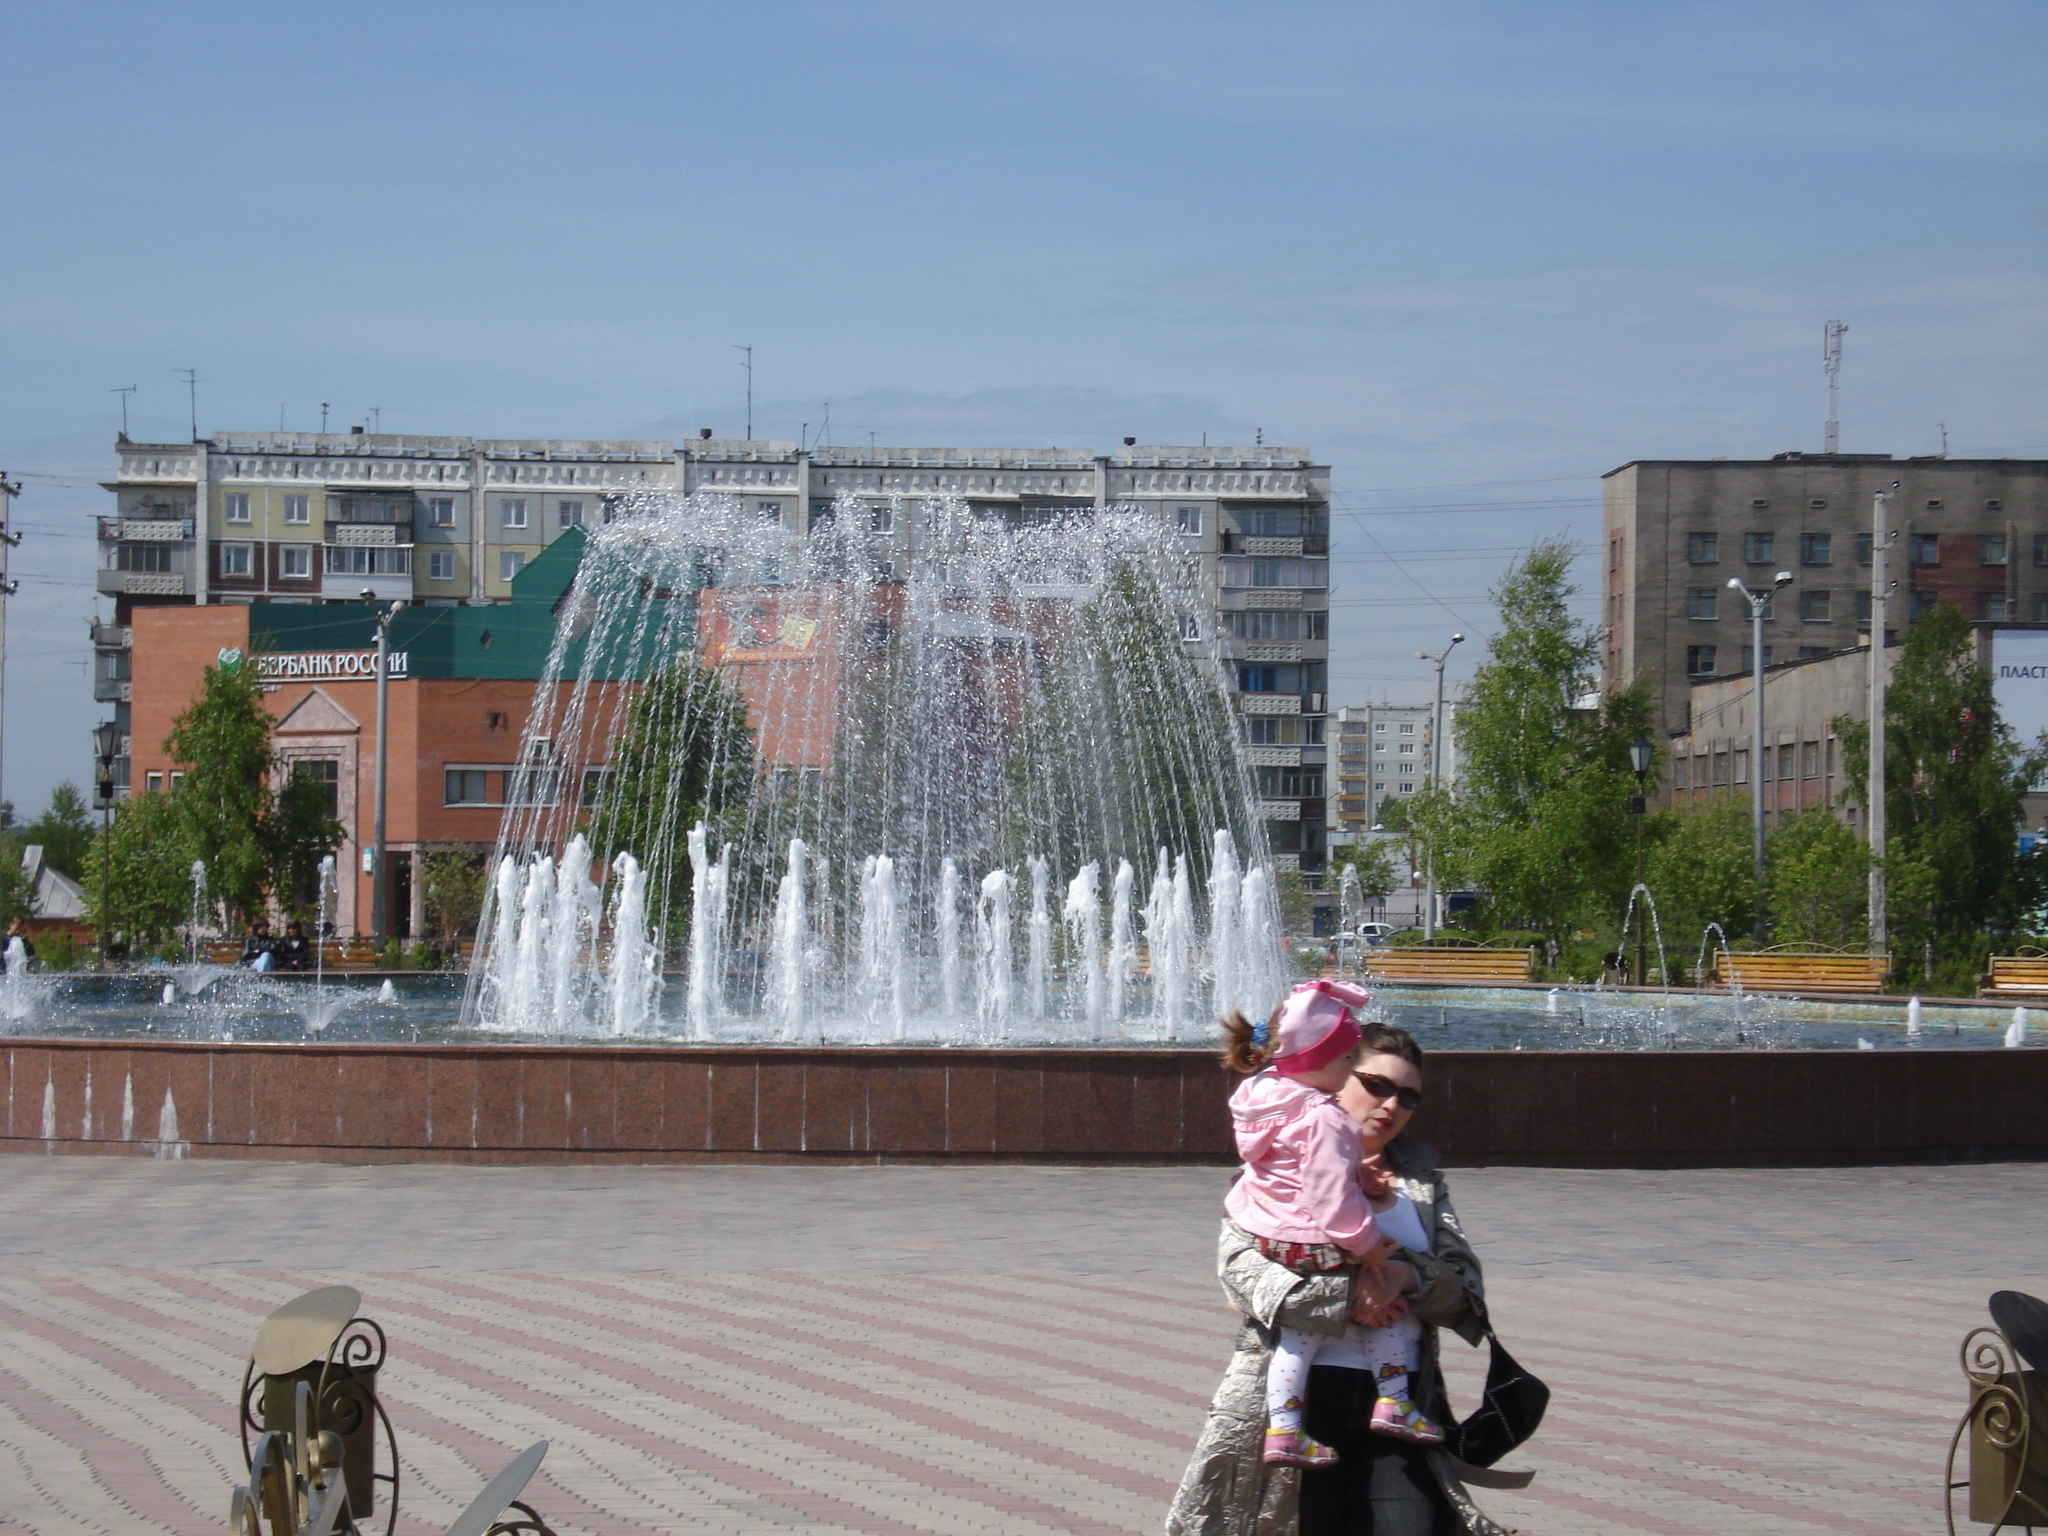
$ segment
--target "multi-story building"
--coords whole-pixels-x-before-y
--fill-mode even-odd
[[[1764,588],[1783,570],[1795,579],[1773,602],[1766,622],[1763,665],[1821,657],[1868,641],[1873,497],[1897,485],[1886,519],[1895,534],[1887,572],[1898,587],[1887,614],[1897,624],[1943,600],[1960,603],[1973,619],[1989,622],[2048,619],[2048,461],[1790,453],[1767,460],[1635,461],[1609,472],[1604,482],[1604,686],[1649,679],[1665,733],[1686,730],[1693,684],[1751,670],[1752,634],[1747,603],[1727,586],[1731,575]]]
[[[1381,810],[1387,801],[1406,798],[1427,787],[1431,770],[1432,708],[1429,704],[1342,706],[1336,713],[1338,787],[1328,835],[1332,844],[1352,842],[1381,824]],[[1446,746],[1443,769],[1447,781],[1454,777],[1454,706],[1446,704]]]
[[[703,436],[684,444],[261,433],[226,433],[184,445],[117,441],[116,515],[100,519],[100,591],[114,599],[114,623],[95,626],[96,696],[115,705],[117,725],[128,733],[133,613],[157,605],[357,602],[364,590],[430,607],[505,602],[520,568],[566,529],[601,517],[612,500],[648,489],[732,493],[798,537],[846,495],[872,503],[868,527],[882,545],[915,537],[889,513],[900,496],[956,496],[989,515],[1026,525],[1122,503],[1155,510],[1185,550],[1187,579],[1208,589],[1214,628],[1187,636],[1190,649],[1220,658],[1250,753],[1273,849],[1282,866],[1319,871],[1325,847],[1329,472],[1304,449],[1280,447],[1145,447],[1129,441],[1109,455],[1056,449],[826,447]],[[130,785],[126,759],[115,765],[117,793]]]

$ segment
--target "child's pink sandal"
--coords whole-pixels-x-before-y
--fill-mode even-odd
[[[1413,1443],[1429,1445],[1440,1444],[1444,1439],[1443,1431],[1421,1413],[1418,1407],[1410,1400],[1381,1397],[1375,1403],[1370,1423],[1371,1432]]]
[[[1298,1431],[1268,1431],[1265,1435],[1263,1459],[1267,1465],[1283,1465],[1314,1469],[1336,1465],[1339,1456],[1333,1449]]]

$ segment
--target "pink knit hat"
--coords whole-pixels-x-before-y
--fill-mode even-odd
[[[1279,1015],[1272,1068],[1283,1074],[1299,1074],[1313,1071],[1355,1050],[1362,1036],[1353,1009],[1370,1003],[1370,992],[1354,983],[1324,978],[1295,987],[1283,1003]]]

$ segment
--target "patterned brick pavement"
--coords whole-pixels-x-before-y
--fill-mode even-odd
[[[239,1461],[230,1405],[256,1321],[296,1290],[340,1280],[359,1286],[393,1343],[382,1386],[402,1440],[407,1532],[439,1532],[490,1472],[535,1438],[554,1442],[534,1496],[564,1533],[1154,1533],[1226,1351],[1231,1321],[1208,1277],[1209,1240],[1225,1174],[1205,1169],[359,1168],[8,1158],[0,1172],[0,1533],[213,1533]],[[1484,1258],[1502,1334],[1558,1391],[1527,1493],[1486,1497],[1497,1516],[1530,1532],[1936,1532],[1940,1458],[1959,1399],[1954,1347],[1999,1284],[2048,1292],[2048,1164],[1956,1168],[1657,1173],[1466,1169],[1453,1187]],[[1453,1344],[1454,1384],[1475,1385],[1482,1357]]]

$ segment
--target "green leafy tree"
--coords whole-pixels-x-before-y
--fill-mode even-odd
[[[1769,830],[1766,846],[1767,897],[1774,944],[1852,948],[1866,945],[1869,856],[1865,843],[1834,814],[1820,807],[1786,815]]]
[[[1330,877],[1332,888],[1341,890],[1343,869],[1348,867],[1356,871],[1357,887],[1361,899],[1369,903],[1383,901],[1399,886],[1400,874],[1390,841],[1383,838],[1364,838],[1330,853]]]
[[[585,830],[594,854],[603,859],[630,852],[648,871],[650,916],[673,933],[687,928],[692,873],[685,840],[698,820],[723,829],[744,813],[754,772],[754,734],[747,722],[744,701],[735,682],[684,654],[649,679],[628,704],[622,731],[612,744],[609,775]]]
[[[1654,839],[1646,860],[1645,882],[1653,895],[1672,965],[1692,966],[1711,923],[1718,924],[1728,941],[1740,941],[1752,930],[1755,892],[1751,810],[1747,801],[1723,797],[1702,806],[1654,816],[1646,832]]]
[[[13,918],[34,916],[35,890],[23,866],[24,842],[16,832],[0,833],[0,928]]]
[[[1597,678],[1599,631],[1571,615],[1570,545],[1555,539],[1540,543],[1511,567],[1494,594],[1502,622],[1460,703],[1456,723],[1460,776],[1455,795],[1441,790],[1414,798],[1402,819],[1419,856],[1435,859],[1438,884],[1468,883],[1480,893],[1482,927],[1534,929],[1562,942],[1576,927],[1607,927],[1617,921],[1633,879],[1635,830],[1624,808],[1637,787],[1628,758],[1628,743],[1651,730],[1651,703],[1645,684],[1601,696],[1593,707],[1578,707]]]
[[[481,912],[485,893],[486,859],[470,849],[439,849],[426,852],[421,859],[422,897],[429,919],[438,927],[443,945],[454,945],[465,931],[473,931]]]
[[[190,826],[171,794],[154,793],[128,797],[115,807],[109,839],[83,882],[91,921],[134,950],[144,950],[166,942],[189,917],[191,895],[189,867],[195,855]]]
[[[75,879],[82,878],[90,857],[96,835],[90,812],[80,791],[70,782],[60,782],[52,791],[49,804],[37,819],[18,829],[23,844],[43,846],[46,864]]]
[[[2034,882],[2017,845],[2026,793],[2048,767],[2048,746],[2016,743],[1999,724],[1990,675],[1975,657],[1968,620],[1959,607],[1941,603],[1907,628],[1886,696],[1887,911],[1896,967],[1909,985],[1941,990],[1967,989],[1992,939],[2020,931],[2030,914]],[[1866,722],[1837,719],[1851,799],[1867,804],[1869,734]]]

